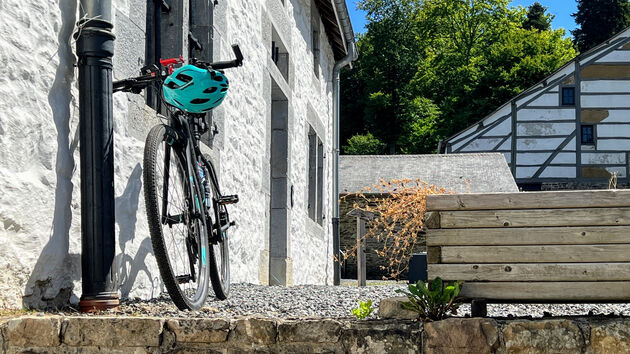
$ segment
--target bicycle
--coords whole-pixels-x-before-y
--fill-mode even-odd
[[[154,65],[142,68],[140,76],[113,82],[113,92],[129,92],[137,94],[154,84],[167,108],[167,123],[154,126],[148,134],[145,145],[143,168],[143,181],[148,222],[153,249],[163,282],[172,300],[180,310],[199,310],[207,300],[210,279],[216,298],[223,300],[227,298],[230,284],[228,234],[228,229],[236,224],[230,220],[226,205],[238,203],[238,196],[221,194],[215,169],[209,157],[201,153],[199,143],[200,137],[210,129],[205,121],[205,113],[220,105],[227,92],[230,83],[220,70],[241,66],[243,58],[238,45],[232,45],[235,60],[210,63],[191,58],[186,66],[182,57],[160,60],[161,68]],[[216,125],[212,133],[217,134]],[[173,67],[182,64],[178,69]]]

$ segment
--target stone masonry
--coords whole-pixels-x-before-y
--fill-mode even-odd
[[[409,320],[384,319],[368,321],[321,319],[283,320],[260,318],[216,319],[117,317],[97,317],[24,316],[22,317],[0,319],[0,353],[42,353],[47,352],[80,353],[141,353],[187,352],[236,353],[253,352],[276,353],[527,353],[622,353],[630,351],[630,322],[629,318],[582,317],[529,320],[523,319],[452,318],[441,321],[425,323]]]
[[[332,87],[333,51],[324,27],[310,0],[283,1],[277,0],[227,1],[221,0],[213,11],[213,60],[232,59],[231,43],[239,44],[245,57],[243,67],[226,71],[231,86],[226,101],[212,114],[220,132],[204,149],[215,161],[223,193],[240,195],[240,203],[231,208],[231,217],[239,224],[230,235],[232,282],[299,284],[323,284],[332,282],[331,202],[332,151]],[[6,74],[0,77],[0,307],[57,307],[78,302],[81,293],[80,270],[80,178],[78,128],[79,121],[76,59],[73,37],[78,19],[78,0],[2,0],[0,4],[0,59]],[[140,95],[116,93],[113,100],[114,122],[116,246],[115,270],[122,297],[152,298],[164,291],[152,250],[145,214],[142,180],[142,164],[144,140],[150,128],[161,121]],[[112,0],[112,13],[115,35],[114,80],[135,76],[145,64],[146,0]],[[284,247],[276,247],[282,254],[274,256],[270,245],[272,197],[271,175],[272,105],[280,96],[284,101],[283,117],[287,120],[284,187],[275,191],[285,194]],[[314,222],[308,215],[309,133],[311,127],[323,144],[323,223]],[[270,56],[273,40],[281,43],[289,55],[286,72],[281,72]],[[314,74],[312,15],[319,21],[319,72]],[[183,46],[187,46],[188,36],[182,36]]]

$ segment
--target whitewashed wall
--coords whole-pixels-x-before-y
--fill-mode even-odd
[[[80,271],[80,178],[78,144],[78,102],[73,35],[78,12],[76,0],[1,0],[0,8],[0,61],[6,73],[0,77],[0,306],[54,306],[77,302],[81,294]],[[263,20],[280,1],[221,1],[215,13],[215,59],[232,58],[230,44],[239,43],[246,59],[243,67],[228,71],[232,89],[225,102],[215,113],[222,121],[220,140],[211,154],[219,158],[220,177],[224,193],[239,194],[241,202],[230,210],[238,226],[231,235],[232,280],[238,282],[267,283],[269,222],[269,143],[269,92],[264,83],[269,77],[270,50],[265,43],[270,34],[264,32]],[[321,49],[321,74],[318,80],[312,73],[312,56],[310,50],[310,3],[306,1],[287,2],[280,10],[286,36],[290,36],[295,80],[288,97],[294,112],[291,125],[291,180],[295,188],[295,203],[291,212],[290,251],[294,284],[329,282],[332,276],[330,215],[331,209],[331,159],[325,159],[325,227],[314,224],[307,216],[306,201],[308,128],[306,124],[307,106],[312,107],[324,132],[322,137],[328,158],[332,144],[332,95],[331,76],[333,57],[322,24]],[[162,285],[152,252],[146,223],[141,177],[144,140],[149,128],[159,122],[155,114],[144,106],[142,97],[129,94],[116,94],[114,98],[115,119],[115,191],[116,195],[117,271],[122,296],[148,298],[161,293]],[[144,62],[145,0],[114,0],[115,80],[135,75]]]

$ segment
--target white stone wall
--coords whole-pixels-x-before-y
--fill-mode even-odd
[[[77,303],[81,293],[80,272],[80,178],[78,143],[78,106],[77,75],[74,42],[71,38],[78,15],[77,0],[38,1],[34,0],[1,0],[0,8],[0,61],[6,73],[0,77],[0,307],[61,305],[68,302]],[[238,282],[267,283],[269,232],[269,149],[270,94],[268,85],[271,69],[263,19],[280,0],[221,1],[215,12],[215,59],[232,58],[230,44],[238,42],[245,56],[244,67],[228,71],[231,85],[229,96],[214,114],[221,130],[210,153],[219,169],[223,193],[240,195],[241,202],[229,210],[239,225],[230,236],[232,280]],[[290,36],[293,72],[290,88],[290,179],[295,191],[293,207],[290,211],[289,254],[293,284],[330,282],[332,276],[331,207],[332,90],[331,79],[333,56],[322,24],[321,29],[321,73],[318,79],[313,75],[310,32],[310,3],[306,1],[285,1],[283,34]],[[142,97],[118,92],[114,97],[115,149],[115,192],[117,244],[117,270],[121,296],[149,298],[162,292],[162,285],[152,252],[145,215],[141,176],[144,139],[151,126],[159,122],[154,112],[147,108]],[[144,62],[145,0],[114,0],[113,17],[115,34],[114,79],[135,75]],[[324,227],[317,225],[308,218],[306,209],[308,132],[307,118],[309,106],[316,114],[325,148]]]

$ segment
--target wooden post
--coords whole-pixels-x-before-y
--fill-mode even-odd
[[[346,215],[356,217],[357,232],[356,236],[357,244],[357,286],[366,286],[366,257],[365,253],[366,243],[364,239],[366,232],[366,221],[369,221],[373,219],[374,215],[373,213],[364,211],[359,209],[355,209],[350,212]]]
[[[365,245],[365,241],[363,238],[366,232],[366,224],[365,220],[360,217],[356,217],[357,223],[357,276],[358,286],[366,286],[366,264]]]

